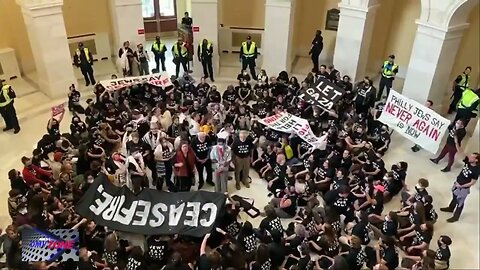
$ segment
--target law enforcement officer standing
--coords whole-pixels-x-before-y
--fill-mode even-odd
[[[318,30],[317,29],[316,34],[316,35],[312,42],[312,46],[309,52],[310,55],[313,63],[313,67],[312,72],[316,72],[315,73],[319,71],[319,57],[323,49],[323,42],[322,31]]]
[[[93,57],[91,53],[88,48],[85,48],[83,43],[81,41],[78,45],[78,48],[74,56],[74,64],[78,67],[80,68],[86,82],[86,86],[89,86],[90,84],[95,85],[96,83],[93,73]]]
[[[468,88],[462,92],[462,96],[457,106],[457,113],[455,117],[455,121],[459,119],[464,119],[465,121],[464,125],[467,126],[471,119],[477,117],[480,104],[480,89],[475,90]]]
[[[251,40],[251,36],[248,36],[246,41],[242,42],[242,44],[240,50],[240,59],[242,62],[242,70],[246,70],[247,66],[249,67],[251,75],[253,80],[257,80],[257,78],[255,70],[257,54],[258,54],[256,43]]]
[[[4,84],[4,81],[0,81],[0,114],[4,119],[6,126],[2,131],[7,131],[13,129],[16,135],[20,130],[20,128],[16,113],[14,106],[14,99],[17,97],[11,86],[7,84]]]
[[[177,42],[177,43],[174,44],[172,48],[173,60],[176,66],[176,77],[178,78],[180,67],[180,65],[182,65],[184,72],[187,73],[188,71],[187,65],[188,59],[188,51],[185,43],[180,37]]]
[[[212,43],[206,39],[202,39],[204,40],[198,45],[198,48],[197,53],[199,61],[202,63],[204,75],[204,79],[210,77],[211,81],[214,82],[214,78],[212,61],[213,47]]]
[[[395,76],[398,72],[398,67],[399,66],[394,63],[395,56],[394,55],[390,55],[388,60],[384,62],[381,68],[381,77],[377,94],[377,100],[379,100],[382,98],[383,90],[386,86],[387,92],[387,98],[392,87]]]
[[[161,42],[160,37],[161,36],[156,36],[156,40],[155,41],[152,45],[151,51],[152,51],[155,57],[156,67],[156,71],[159,72],[160,64],[161,62],[162,70],[162,71],[166,71],[165,60],[165,53],[167,50],[167,49],[164,43]]]
[[[467,66],[464,71],[461,75],[458,75],[453,84],[453,92],[451,98],[452,100],[448,110],[448,114],[451,114],[454,110],[455,112],[458,104],[458,103],[462,97],[462,93],[468,88],[469,88],[470,80],[471,67]]]

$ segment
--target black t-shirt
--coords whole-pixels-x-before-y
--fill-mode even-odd
[[[118,265],[120,261],[124,260],[127,256],[125,248],[121,247],[120,247],[115,250],[110,251],[106,251],[103,253],[105,260],[105,261],[109,266],[109,267],[113,269],[114,267]]]
[[[210,144],[208,140],[206,138],[203,143],[202,141],[201,143],[197,136],[192,139],[191,146],[195,154],[198,159],[205,159],[209,157],[209,152]]]
[[[236,156],[240,158],[245,158],[249,157],[253,148],[254,147],[250,138],[248,138],[243,142],[239,139],[235,139],[235,140],[232,146],[232,151],[234,154]]]
[[[393,270],[397,268],[399,264],[399,255],[394,245],[391,247],[387,247],[386,249],[382,249],[382,257],[386,264],[385,264],[389,270]]]
[[[146,256],[150,262],[163,262],[167,260],[168,242],[169,241],[158,240],[153,237],[150,237],[147,241],[147,248]]]
[[[314,265],[313,261],[311,259],[310,255],[306,255],[306,256],[300,258],[296,266],[297,266],[297,269],[308,270],[312,270]]]
[[[239,235],[238,240],[243,249],[246,253],[252,253],[256,251],[257,247],[257,242],[255,234],[252,233],[251,235]]]
[[[225,91],[222,97],[223,101],[225,101],[229,103],[231,103],[235,102],[235,101],[238,97],[237,93],[233,90],[234,91],[227,91],[229,90]]]
[[[420,229],[416,229],[415,233],[416,233],[412,243],[414,245],[419,245],[423,243],[424,242],[428,244],[430,244],[431,238],[432,240],[432,235],[428,232],[421,231]]]
[[[272,268],[271,260],[269,258],[268,260],[261,264],[257,262],[254,262],[252,265],[251,270],[271,270]]]
[[[338,191],[333,191],[328,193],[327,193],[325,197],[331,197],[326,199],[328,203],[327,203],[335,209],[337,213],[342,214],[344,214],[348,212],[353,211],[353,205],[356,199],[354,195],[351,193],[346,197],[342,197],[340,196]]]
[[[464,161],[466,163],[465,164],[460,173],[457,177],[457,180],[456,180],[458,184],[463,185],[469,183],[472,179],[476,181],[479,177],[480,173],[480,167],[478,164],[477,166],[473,166],[469,163]]]
[[[451,253],[449,248],[448,246],[445,248],[440,247],[436,250],[436,254],[435,258],[436,260],[449,262],[450,256],[451,258]]]
[[[455,145],[455,137],[456,135],[459,144],[461,147],[461,142],[464,138],[466,135],[466,129],[464,128],[456,129],[455,125],[450,125],[448,128],[448,135],[446,143],[449,145]]]
[[[80,260],[78,263],[78,270],[96,270],[98,269],[95,265],[93,260],[90,257],[88,261],[86,261]]]
[[[352,235],[354,235],[360,238],[362,242],[362,245],[368,245],[369,241],[370,243],[369,231],[367,227],[367,224],[362,223],[358,223],[353,227],[352,231]]]
[[[132,141],[128,141],[126,144],[126,148],[128,152],[132,154],[136,152],[140,152],[141,153],[145,150],[145,146],[143,142],[140,139],[138,143],[136,143]]]
[[[283,229],[282,224],[279,218],[278,217],[273,219],[266,217],[261,222],[259,227],[261,230],[265,230],[270,232],[270,233],[276,230],[277,231],[283,234]]]
[[[275,243],[270,243],[269,246],[271,263],[273,268],[276,269],[275,267],[278,267],[282,265],[285,259],[286,255],[286,248],[283,246],[279,244]]]
[[[125,270],[148,270],[148,266],[147,265],[143,260],[139,260],[138,258],[129,257],[126,265]]]
[[[351,248],[346,258],[346,260],[349,266],[348,270],[361,270],[362,267],[366,261],[367,256],[366,256],[365,252],[361,249]]]

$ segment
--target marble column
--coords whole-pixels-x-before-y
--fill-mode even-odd
[[[442,103],[447,92],[445,91],[451,91],[451,80],[450,76],[452,68],[463,35],[464,29],[468,27],[468,24],[459,25],[454,27],[446,28],[442,28],[421,22],[417,22],[418,26],[404,85],[403,94],[423,104],[428,99],[432,100],[436,109],[443,108]]]
[[[336,69],[341,71],[342,75],[347,75],[351,77],[352,81],[356,81],[367,75],[366,72],[368,57],[370,43],[372,42],[373,27],[375,22],[376,2],[372,0],[368,1],[354,0],[349,1],[343,1],[339,4],[340,14],[333,62]]]
[[[212,44],[214,49],[212,61],[214,72],[214,78],[216,78],[219,72],[219,55],[218,32],[219,25],[218,20],[218,0],[191,0],[191,15],[193,19],[193,26],[199,30],[193,33],[194,42],[194,54],[193,61],[194,65],[193,74],[196,78],[204,76],[202,65],[198,60],[197,49],[199,44],[205,39],[209,40]]]
[[[294,18],[294,0],[265,0],[265,29],[262,42],[263,66],[262,68],[266,70],[268,74],[277,74],[282,71],[290,71],[292,67],[292,61],[293,61],[291,52],[292,46]]]
[[[22,12],[28,33],[29,40],[32,45],[32,51],[34,58],[36,70],[38,78],[37,82],[41,90],[49,97],[54,98],[64,97],[67,89],[72,83],[77,84],[72,65],[72,56],[70,53],[64,21],[62,8],[63,4],[63,0],[16,0],[21,7]]]
[[[141,43],[145,44],[145,35],[137,33],[139,29],[144,29],[144,25],[142,11],[142,0],[110,0],[111,6],[111,12],[112,24],[114,32],[113,52],[116,55],[119,49],[125,41],[129,41],[131,49],[136,48],[137,44]]]

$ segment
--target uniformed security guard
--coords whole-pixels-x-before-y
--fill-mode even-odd
[[[81,41],[78,45],[78,48],[74,56],[74,64],[78,67],[80,68],[86,82],[86,86],[89,86],[90,84],[95,85],[96,83],[93,73],[93,57],[91,53],[88,48],[85,48],[83,43]]]
[[[395,56],[394,55],[390,55],[388,60],[384,62],[381,68],[381,77],[377,94],[377,100],[380,100],[382,98],[383,90],[386,86],[387,92],[387,98],[392,87],[395,76],[398,72],[398,67],[399,66],[394,63]]]
[[[159,72],[160,65],[160,61],[162,66],[162,71],[166,71],[165,60],[165,53],[167,50],[167,49],[164,43],[162,43],[159,36],[156,36],[156,40],[155,41],[152,45],[151,51],[152,51],[155,57],[156,67],[156,71]]]
[[[457,113],[454,121],[457,121],[459,119],[465,119],[465,123],[464,126],[466,127],[471,119],[476,117],[478,113],[480,102],[480,97],[479,99],[480,92],[480,88],[475,91],[471,88],[467,88],[464,92],[457,106]]]
[[[202,63],[204,75],[204,79],[210,77],[211,82],[214,82],[214,78],[212,60],[213,50],[213,46],[211,42],[206,39],[202,39],[204,40],[198,45],[198,48],[197,53],[199,61]]]
[[[174,44],[172,48],[173,60],[176,66],[176,77],[178,78],[180,67],[180,65],[182,65],[184,72],[188,72],[187,64],[188,60],[188,51],[185,42],[183,42],[182,38],[178,38],[178,42]]]
[[[257,54],[258,54],[256,43],[251,40],[251,36],[248,36],[246,41],[242,43],[240,50],[240,59],[242,62],[242,70],[246,70],[247,66],[249,67],[251,75],[253,80],[257,80],[257,78],[255,70]]]
[[[453,84],[452,90],[453,92],[451,98],[452,100],[448,110],[448,114],[450,114],[454,111],[456,110],[458,103],[462,97],[462,93],[468,88],[469,88],[470,78],[469,73],[470,75],[472,67],[468,66],[467,66],[464,71],[461,75],[458,75]]]
[[[17,97],[11,86],[4,83],[3,79],[0,83],[0,114],[4,119],[6,126],[2,131],[7,131],[13,129],[15,135],[20,131],[20,128],[16,113],[14,106],[14,99]]]

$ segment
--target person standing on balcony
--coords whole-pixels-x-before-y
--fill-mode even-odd
[[[381,77],[378,90],[377,97],[377,101],[382,99],[383,89],[386,88],[387,90],[387,98],[392,87],[395,76],[398,72],[398,65],[395,64],[394,59],[395,61],[395,57],[394,55],[390,55],[388,60],[384,62],[381,68]]]
[[[199,60],[202,64],[203,68],[204,76],[205,79],[209,77],[212,82],[214,82],[214,77],[212,61],[213,50],[213,46],[211,42],[206,39],[202,39],[204,40],[198,45],[197,55]]]
[[[181,21],[182,26],[186,28],[190,32],[192,32],[193,19],[190,17],[188,12],[186,12],[185,11],[184,16]]]
[[[14,129],[14,134],[17,134],[20,130],[20,128],[16,113],[14,106],[14,99],[17,97],[11,86],[7,84],[4,84],[4,80],[0,80],[0,114],[4,119],[6,126],[2,131],[6,131]]]
[[[185,73],[188,73],[187,63],[188,61],[188,51],[185,42],[183,42],[183,39],[179,37],[177,43],[174,44],[172,48],[173,60],[176,66],[176,78],[180,77],[179,76],[180,66],[181,64]]]
[[[457,105],[462,97],[463,92],[469,88],[470,80],[471,67],[467,66],[462,74],[458,75],[453,84],[453,92],[451,98],[452,100],[448,110],[448,114],[450,114],[457,110]]]
[[[257,80],[256,72],[255,71],[256,61],[258,53],[256,43],[251,40],[251,36],[248,36],[246,41],[242,42],[242,44],[240,50],[240,59],[242,63],[242,71],[246,70],[247,66],[249,67],[251,75],[253,80]]]
[[[313,63],[313,67],[312,72],[318,73],[319,69],[319,57],[323,49],[323,42],[322,31],[318,30],[317,29],[316,34],[316,35],[312,42],[312,46],[309,53],[311,57]]]
[[[89,86],[90,84],[95,85],[96,83],[93,72],[93,57],[91,53],[88,48],[85,48],[83,43],[81,42],[79,43],[78,44],[78,48],[74,56],[74,64],[78,67],[79,67],[83,75],[86,82],[86,86]]]
[[[152,45],[151,51],[153,52],[155,58],[156,66],[156,72],[160,72],[160,62],[162,67],[162,71],[166,72],[165,59],[165,53],[167,49],[164,43],[161,42],[160,37],[161,36],[156,36],[156,40],[155,41]]]
[[[136,63],[137,61],[139,71],[139,75],[141,76],[145,75],[149,75],[149,59],[150,61],[148,54],[144,49],[143,44],[138,44],[137,47],[137,51],[134,52],[134,56]]]

